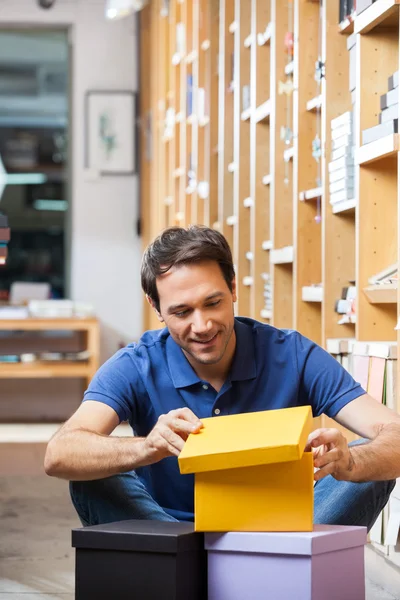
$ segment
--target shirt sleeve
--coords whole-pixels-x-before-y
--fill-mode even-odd
[[[347,404],[358,397],[366,393],[361,386],[335,358],[322,348],[304,336],[298,334],[297,341],[297,361],[300,377],[300,394],[302,403],[311,405],[314,416],[319,416],[324,413],[332,418]]]
[[[135,390],[138,377],[137,370],[130,356],[122,349],[102,365],[93,378],[84,394],[83,401],[98,401],[108,405],[116,412],[121,422],[124,421],[135,422],[136,412],[136,397]]]

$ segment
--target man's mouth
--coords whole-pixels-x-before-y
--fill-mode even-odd
[[[201,340],[197,340],[195,339],[192,341],[198,344],[205,345],[207,345],[212,343],[215,341],[218,334],[218,332],[211,337],[206,339]]]

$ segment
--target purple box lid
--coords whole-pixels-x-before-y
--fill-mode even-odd
[[[308,555],[310,556],[353,547],[362,546],[367,542],[367,531],[366,527],[332,525],[315,525],[313,532],[243,532],[205,533],[205,547],[207,551],[235,552],[267,554]]]

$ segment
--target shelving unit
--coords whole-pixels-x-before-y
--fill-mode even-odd
[[[21,379],[64,378],[84,378],[86,388],[99,367],[100,339],[99,324],[97,319],[80,319],[76,318],[66,319],[50,319],[29,318],[25,319],[9,320],[0,319],[0,332],[24,331],[28,332],[53,331],[76,331],[83,332],[86,337],[86,348],[89,352],[89,359],[83,362],[73,361],[58,361],[50,362],[36,361],[32,363],[1,363],[0,368],[0,379],[16,378]]]
[[[371,287],[368,278],[398,260],[398,171],[399,133],[362,146],[362,130],[377,125],[380,96],[387,92],[388,77],[399,69],[399,1],[379,0],[356,17],[338,23],[338,2],[334,0],[198,0],[170,0],[168,16],[160,16],[163,0],[156,0],[141,12],[142,58],[142,195],[143,239],[145,246],[163,227],[174,224],[205,223],[223,232],[232,247],[238,283],[237,313],[278,327],[295,328],[326,348],[326,339],[395,340],[399,300],[397,288]],[[348,157],[333,131],[332,121],[352,111],[354,124],[351,184],[342,197],[331,202],[342,176],[332,176],[331,162],[343,157],[343,171],[347,172]],[[356,313],[344,318],[334,310],[344,288],[357,281]],[[160,326],[151,310],[146,307],[144,329]],[[188,80],[192,89],[192,112],[187,114]],[[184,44],[179,41],[180,23],[185,27]],[[350,65],[349,39],[356,48]],[[174,117],[173,128],[165,127],[171,113]],[[320,84],[316,79],[316,62],[321,73]],[[356,71],[356,85],[349,85]]]

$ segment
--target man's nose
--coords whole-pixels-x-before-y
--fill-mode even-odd
[[[211,330],[212,324],[210,320],[206,318],[202,311],[194,311],[193,315],[192,328],[193,333],[199,335],[204,334]]]

